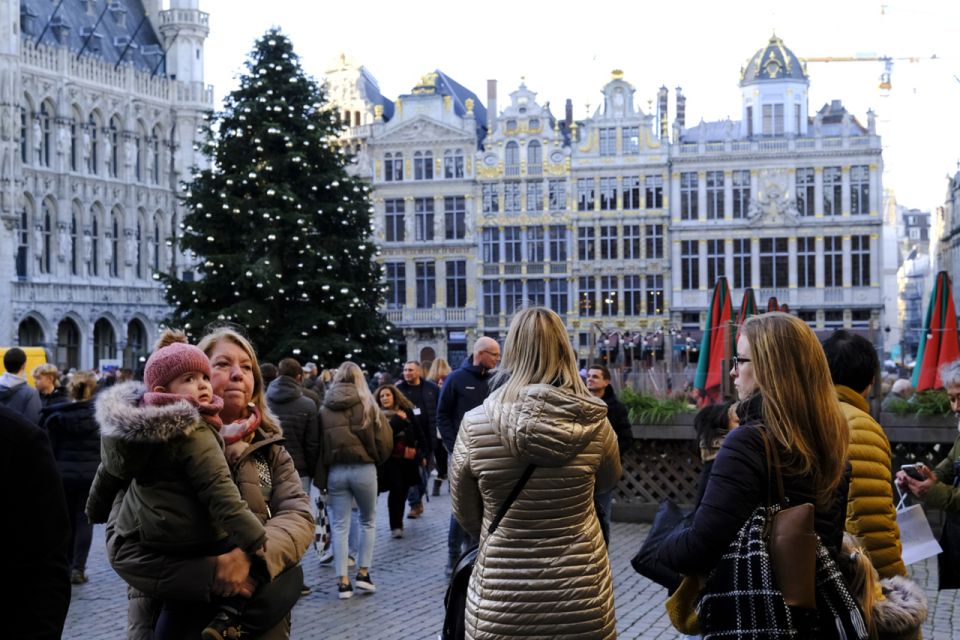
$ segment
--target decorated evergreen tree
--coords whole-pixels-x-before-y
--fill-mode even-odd
[[[212,168],[197,172],[186,193],[181,246],[196,255],[200,277],[194,282],[161,275],[167,286],[167,299],[175,309],[171,322],[197,338],[210,323],[227,321],[245,327],[263,360],[275,361],[290,356],[331,368],[348,358],[367,368],[394,361],[395,351],[386,320],[378,310],[382,301],[381,269],[374,259],[377,249],[371,237],[369,186],[345,171],[349,158],[336,142],[341,125],[338,115],[329,107],[322,87],[304,73],[289,39],[276,29],[267,32],[257,43],[246,64],[248,72],[240,79],[240,87],[226,98],[223,111],[207,119],[204,153],[210,158]]]

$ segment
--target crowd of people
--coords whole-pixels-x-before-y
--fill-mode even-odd
[[[28,565],[16,566],[43,595],[21,592],[23,625],[33,624],[31,637],[60,637],[71,586],[84,584],[94,522],[104,524],[108,561],[128,586],[128,638],[290,638],[292,607],[309,590],[300,563],[314,536],[318,510],[329,516],[337,599],[375,593],[374,568],[378,495],[385,492],[391,537],[405,537],[404,521],[419,518],[447,480],[452,501],[446,555],[449,576],[467,548],[479,545],[464,616],[465,638],[555,637],[615,638],[616,620],[609,556],[610,519],[623,456],[632,448],[632,426],[604,364],[590,364],[581,372],[560,316],[542,307],[517,312],[503,344],[481,336],[461,364],[405,362],[398,381],[381,372],[370,378],[352,361],[326,371],[293,358],[262,364],[241,329],[231,325],[214,329],[193,346],[182,333],[165,330],[136,381],[126,372],[107,377],[81,370],[63,378],[52,364],[31,371],[37,386],[26,385],[23,350],[7,350],[0,387],[5,459],[46,496],[31,533],[4,532],[6,542],[39,550]],[[807,324],[788,314],[775,312],[749,318],[741,329],[731,372],[738,400],[702,408],[695,422],[703,468],[694,512],[661,543],[656,560],[695,584],[690,606],[703,637],[916,638],[927,607],[921,591],[905,576],[894,487],[947,514],[944,529],[960,542],[960,440],[936,469],[919,466],[913,475],[892,469],[892,446],[866,403],[880,363],[871,343],[842,329],[821,344]],[[747,578],[729,566],[736,550],[770,507],[812,504],[818,583],[815,607],[797,608],[743,580],[773,585],[770,563]],[[953,410],[960,415],[960,360],[941,371]],[[941,557],[941,586],[960,582],[960,568]]]

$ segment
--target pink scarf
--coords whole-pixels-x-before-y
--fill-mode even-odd
[[[146,406],[163,406],[182,401],[185,401],[197,408],[202,419],[209,424],[219,430],[222,428],[222,422],[218,414],[219,414],[223,407],[223,399],[213,394],[211,403],[200,403],[195,399],[186,395],[158,392],[146,392],[143,397],[142,404]]]
[[[261,415],[259,409],[252,403],[247,405],[250,414],[248,418],[238,420],[228,424],[223,424],[220,428],[220,433],[226,445],[235,443],[241,440],[258,429],[261,421]]]

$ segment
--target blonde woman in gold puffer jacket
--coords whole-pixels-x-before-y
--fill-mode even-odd
[[[617,637],[610,565],[593,502],[594,493],[614,488],[621,473],[616,437],[606,417],[606,405],[588,392],[578,374],[569,338],[560,318],[547,308],[529,308],[516,314],[504,345],[503,373],[511,377],[480,406],[464,415],[449,469],[454,516],[479,544],[478,559],[470,580],[465,620],[466,638],[476,640],[515,638],[589,638],[599,640]],[[528,464],[538,466],[492,536],[486,530]]]

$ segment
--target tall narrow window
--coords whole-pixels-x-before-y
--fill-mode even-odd
[[[842,184],[841,171],[840,167],[825,167],[822,174],[823,180],[823,210],[824,215],[840,215],[842,204]]]
[[[518,213],[521,209],[521,183],[517,181],[507,181],[503,183],[504,191],[503,212]]]
[[[797,283],[798,287],[815,287],[816,263],[815,237],[797,237]]]
[[[495,227],[485,227],[482,231],[482,247],[483,263],[490,265],[495,265],[500,262],[500,247],[499,228]]]
[[[120,233],[118,218],[115,212],[112,217],[112,225],[111,252],[110,275],[117,278],[119,275],[119,269],[120,255],[119,251]]]
[[[851,215],[865,215],[870,213],[870,197],[869,174],[869,166],[865,165],[851,166],[850,175],[850,182],[851,204],[850,209]]]
[[[595,257],[595,229],[591,226],[582,226],[577,228],[578,260],[583,261],[593,260]]]
[[[91,113],[87,125],[87,129],[85,133],[84,145],[87,156],[87,172],[95,175],[99,173],[99,124],[96,118]]]
[[[455,240],[464,239],[465,235],[465,218],[466,214],[465,205],[465,198],[462,196],[444,197],[444,210],[445,238],[449,240]]]
[[[136,232],[135,239],[136,246],[135,255],[135,274],[137,278],[143,278],[142,260],[143,240],[142,236],[143,230],[143,226],[139,218],[138,219],[135,234]]]
[[[560,211],[566,209],[566,182],[562,179],[552,179],[548,181],[549,193],[549,206],[551,211]]]
[[[159,224],[159,219],[155,220],[153,242],[154,244],[152,254],[153,252],[152,268],[155,274],[160,272],[162,243],[160,222]]]
[[[405,238],[405,201],[402,199],[387,199],[384,201],[385,209],[385,242],[403,242]]]
[[[552,278],[549,282],[549,305],[552,310],[561,315],[567,314],[569,310],[569,306],[568,283],[566,278]]]
[[[681,243],[681,288],[685,290],[698,289],[700,285],[699,276],[699,241],[695,240],[683,240]]]
[[[483,305],[484,313],[488,316],[493,316],[500,315],[501,311],[501,298],[502,290],[498,281],[492,280],[482,282],[483,292]]]
[[[569,234],[566,225],[551,225],[549,228],[549,254],[551,262],[566,262],[568,254],[567,248]]]
[[[79,275],[79,269],[78,246],[80,241],[78,219],[77,213],[74,211],[71,217],[71,221],[69,230],[70,238],[70,271],[71,275]]]
[[[538,180],[539,181],[532,181],[527,183],[526,188],[527,192],[526,209],[527,211],[532,213],[539,212],[543,209],[544,200],[543,195],[543,182]]]
[[[825,236],[824,241],[824,286],[829,287],[840,287],[843,285],[842,248],[842,237],[838,236]]]
[[[788,239],[783,237],[780,238],[760,238],[760,269],[761,287],[771,287],[782,288],[788,285],[789,270]]]
[[[617,201],[616,178],[612,177],[601,177],[600,182],[599,194],[600,196],[600,210],[612,210],[616,209]]]
[[[414,180],[433,180],[433,157],[432,152],[428,151],[422,152],[417,150],[414,154]]]
[[[695,172],[684,172],[680,174],[680,212],[681,220],[699,220],[698,195],[698,174]]]
[[[708,171],[705,176],[706,188],[706,220],[724,219],[724,175],[723,171]]]
[[[39,257],[40,272],[46,274],[51,274],[52,235],[53,223],[51,214],[46,203],[44,203],[43,208],[42,236],[41,253]]]
[[[645,209],[658,209],[663,207],[663,176],[648,175],[644,177],[645,191]]]
[[[511,315],[518,310],[522,309],[524,304],[523,281],[516,279],[508,279],[503,282],[503,286],[505,302],[505,306],[504,310],[507,315]]]
[[[660,274],[646,275],[646,311],[647,315],[659,315],[663,313],[664,309],[664,290],[663,275]]]
[[[429,197],[427,198],[417,198],[414,200],[415,216],[415,241],[432,241],[435,239],[434,198]]]
[[[90,274],[95,276],[99,275],[100,233],[98,216],[95,211],[92,216],[91,239],[90,268]]]
[[[870,235],[855,235],[851,237],[851,285],[857,287],[867,287],[871,286],[870,254]]]
[[[626,260],[639,260],[641,257],[641,247],[643,240],[641,233],[641,225],[637,224],[628,224],[623,226],[623,258]]]
[[[784,135],[784,106],[781,102],[774,104],[765,104],[762,106],[763,124],[763,135]]]
[[[518,264],[523,262],[522,243],[521,227],[517,226],[508,226],[503,228],[504,248],[504,262],[507,264]]]
[[[595,197],[595,182],[593,178],[581,178],[577,180],[577,198],[579,211],[590,211],[594,209]]]
[[[597,315],[596,295],[596,288],[595,281],[593,276],[581,276],[578,280],[579,302],[580,316],[593,316]]]
[[[464,308],[466,305],[467,291],[466,268],[466,261],[462,260],[452,260],[446,262],[446,306],[449,308]]]
[[[646,259],[662,259],[664,254],[663,247],[664,233],[662,224],[648,224],[645,228]]]
[[[706,241],[707,259],[707,282],[709,286],[713,286],[717,282],[718,278],[725,276],[725,240],[721,239],[709,239]]]
[[[540,263],[544,261],[545,255],[545,245],[544,228],[541,226],[531,226],[526,229],[527,237],[527,261],[530,263]]]
[[[610,276],[601,276],[601,314],[604,316],[614,316],[618,314],[620,308],[618,292],[618,280],[617,276]]]
[[[387,152],[384,156],[384,180],[388,182],[403,180],[403,158],[401,152],[391,153]]]
[[[749,208],[749,203],[751,194],[750,179],[750,170],[734,170],[731,175],[732,183],[732,215],[733,219],[742,219],[747,217]]]
[[[29,220],[30,218],[26,209],[20,212],[19,220],[16,231],[17,237],[17,250],[15,262],[16,274],[19,279],[26,279],[28,270],[28,259],[30,232]]]
[[[433,308],[436,303],[436,270],[434,261],[418,261],[416,264],[416,302],[417,308]]]
[[[402,262],[388,262],[385,263],[386,303],[387,309],[401,309],[405,306],[406,300],[406,281],[405,264]]]
[[[133,141],[135,158],[134,159],[134,171],[136,182],[143,182],[142,159],[143,150],[142,149],[143,141],[142,136],[138,134]]]
[[[119,176],[119,159],[120,155],[119,148],[119,131],[122,127],[117,118],[112,118],[105,134],[105,164],[107,165],[108,175],[115,178]]]
[[[495,213],[499,211],[499,198],[498,185],[495,183],[482,184],[482,208],[484,213]]]
[[[624,210],[640,210],[640,205],[641,185],[639,176],[624,176],[622,179],[622,193],[623,201],[622,206]]]
[[[537,176],[542,175],[542,148],[539,142],[534,139],[527,144],[527,175],[532,176]]]
[[[80,130],[81,126],[76,113],[70,123],[70,140],[69,161],[70,171],[78,171],[80,152],[80,145],[81,141]]]
[[[639,127],[624,127],[622,130],[623,154],[626,155],[633,155],[638,154],[640,149],[639,132],[640,132]]]
[[[800,216],[811,217],[815,215],[815,170],[812,168],[798,168],[796,171],[796,189],[795,194],[798,212]]]
[[[616,154],[616,146],[617,128],[599,128],[599,154],[602,156],[612,156]]]
[[[154,135],[152,141],[152,147],[150,151],[152,159],[150,163],[151,171],[151,177],[153,184],[160,184],[161,161],[160,150],[161,133],[158,129],[154,131]]]
[[[449,179],[456,179],[464,177],[464,157],[462,149],[450,150],[449,149],[444,152],[444,178]]]
[[[51,134],[52,122],[51,113],[51,109],[46,102],[42,102],[40,107],[39,120],[39,129],[40,139],[35,142],[38,152],[38,164],[45,167],[50,167]]]
[[[752,247],[750,238],[733,238],[733,284],[734,288],[744,288],[752,286]]]
[[[634,274],[624,276],[623,281],[623,306],[624,314],[630,316],[639,316],[642,312],[642,276]]]
[[[603,260],[614,260],[618,259],[618,231],[616,225],[604,225],[600,227],[600,258]]]
[[[545,282],[544,280],[535,279],[533,280],[528,280],[526,284],[527,288],[527,300],[531,306],[546,306],[547,302]]]
[[[20,107],[20,148],[21,162],[24,164],[29,164],[31,160],[29,149],[28,113],[27,107]]]
[[[516,177],[520,175],[520,151],[518,143],[514,141],[511,141],[506,144],[504,153],[505,175],[509,177]]]

